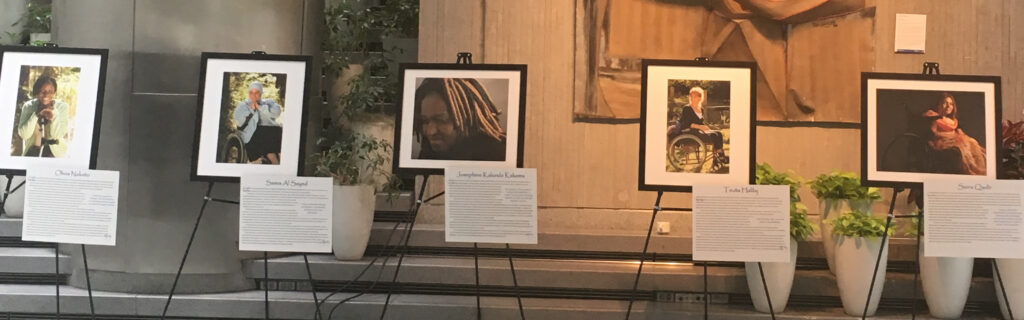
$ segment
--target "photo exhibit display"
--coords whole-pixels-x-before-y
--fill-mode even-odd
[[[200,81],[199,106],[197,112],[197,129],[194,147],[192,181],[237,181],[243,174],[276,175],[300,174],[303,167],[304,155],[305,126],[308,113],[308,94],[312,61],[310,56],[216,53],[204,52],[202,56],[202,69]]]
[[[756,106],[753,80],[756,76],[754,64],[742,62],[719,62],[675,60],[643,60],[641,113],[639,190],[688,191],[695,184],[739,184],[750,183],[753,176],[753,150],[755,135],[753,128]]]
[[[522,166],[523,138],[525,122],[526,65],[401,64],[400,68],[401,88],[401,101],[396,124],[394,156],[395,172],[401,174],[442,174],[445,168],[454,166],[471,167],[514,168]]]
[[[10,128],[0,129],[0,136],[9,135],[2,141],[9,141],[9,151],[0,154],[0,173],[23,175],[28,167],[58,167],[88,169],[95,168],[98,144],[106,66],[108,50],[47,47],[0,47],[0,69],[0,126],[9,124]]]
[[[1000,133],[997,129],[1001,117],[1000,77],[877,73],[864,73],[862,77],[862,115],[865,120],[862,126],[862,164],[864,184],[876,186],[917,186],[929,179],[963,179],[986,180],[997,179],[998,142]]]

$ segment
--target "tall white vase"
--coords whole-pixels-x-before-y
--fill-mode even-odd
[[[754,306],[757,311],[765,313],[770,313],[773,309],[776,314],[783,312],[786,308],[792,287],[795,271],[798,249],[798,242],[791,238],[791,250],[790,261],[786,262],[768,262],[762,263],[763,270],[771,297],[771,304],[772,308],[769,307],[757,262],[746,262],[745,266],[747,283]]]
[[[375,199],[374,188],[368,185],[346,186],[339,186],[335,185],[333,197],[332,246],[336,258],[342,260],[357,260],[361,259],[365,251],[371,232],[375,207]]]
[[[852,211],[870,212],[873,201],[865,200],[828,199],[819,200],[819,207],[821,218],[819,222],[822,238],[822,244],[829,269],[834,275],[836,271],[835,263],[835,252],[836,238],[833,234],[831,225],[827,220]]]
[[[859,317],[864,313],[866,301],[871,301],[867,308],[867,316],[875,315],[880,300],[885,281],[888,251],[888,240],[884,246],[880,238],[849,237],[844,236],[837,238],[836,247],[836,273],[837,283],[844,310],[849,315]],[[869,300],[868,294],[876,261],[880,250],[882,251],[882,258],[878,267],[878,271],[875,277],[874,289]]]
[[[1024,259],[994,259],[998,265],[999,275],[995,271],[995,266],[993,266],[994,284],[1001,311],[1004,319],[1010,319],[1009,311],[1007,308],[1007,302],[1003,297],[1003,291],[999,284],[1000,278],[1005,289],[1006,295],[1013,312],[1013,320],[1024,320]]]
[[[8,197],[7,201],[4,206],[4,210],[7,217],[16,218],[23,218],[25,193],[25,187],[21,186],[17,191],[11,193]],[[11,188],[13,188],[25,181],[25,176],[15,176],[12,180]],[[2,197],[2,193],[0,193],[0,197]],[[6,184],[6,181],[2,182]]]
[[[961,318],[968,296],[972,280],[974,262],[974,258],[952,257],[925,257],[923,244],[919,252],[920,271],[923,291],[932,317],[943,319],[957,319]]]

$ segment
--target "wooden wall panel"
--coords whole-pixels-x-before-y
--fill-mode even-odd
[[[420,62],[454,62],[458,52],[467,51],[482,55],[483,39],[482,29],[483,23],[483,0],[463,0],[459,1],[441,0],[421,0],[418,45],[418,58]]]
[[[1004,44],[1008,34],[1006,8],[1011,0],[938,1],[924,0],[877,0],[877,5],[875,30],[876,64],[874,72],[920,72],[922,63],[926,61],[939,62],[943,74],[1004,74],[1002,55],[1008,52]],[[927,14],[927,30],[926,49],[924,54],[894,54],[894,40],[895,18],[896,13]],[[1011,72],[1022,72],[1017,69]]]
[[[1024,80],[1024,1],[1014,1],[1008,0],[1009,4],[1005,8],[1006,16],[1005,23],[1007,32],[1006,39],[1006,49],[1004,59],[1004,64],[1003,85],[1004,117],[1016,121],[1024,120],[1024,85],[1020,85]]]

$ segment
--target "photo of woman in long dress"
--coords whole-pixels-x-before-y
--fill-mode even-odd
[[[977,140],[966,134],[959,126],[957,102],[951,93],[942,93],[942,99],[930,109],[924,112],[922,116],[930,121],[930,129],[932,136],[928,143],[929,148],[935,151],[940,152],[955,150],[960,154],[958,166],[960,170],[956,174],[981,175],[986,175],[986,149],[980,145]]]

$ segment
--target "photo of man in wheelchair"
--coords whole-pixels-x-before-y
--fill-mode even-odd
[[[729,81],[670,80],[669,85],[668,117],[666,171],[671,172],[712,173],[729,173],[729,167]],[[714,102],[709,107],[709,101]]]
[[[878,105],[882,107],[889,105],[903,106],[902,112],[878,112],[877,120],[879,125],[879,171],[974,175],[986,175],[986,150],[983,146],[984,140],[984,96],[979,93],[961,92],[890,90],[878,90]],[[958,100],[966,101],[964,111],[958,105]]]

